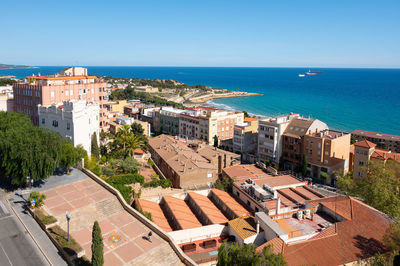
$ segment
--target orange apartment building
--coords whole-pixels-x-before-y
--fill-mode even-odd
[[[241,112],[235,112],[206,107],[197,107],[193,108],[188,108],[180,114],[179,129],[179,134],[181,138],[198,139],[205,140],[209,145],[213,143],[214,136],[217,136],[220,141],[233,138],[234,129],[234,125],[243,123],[244,119],[244,114]]]
[[[307,157],[307,160],[311,177],[320,179],[321,173],[325,173],[331,176],[336,171],[340,171],[344,174],[349,171],[350,143],[351,134],[332,130],[325,130],[318,132],[313,132],[304,136],[304,153]]]
[[[68,67],[59,73],[45,76],[30,76],[21,82],[17,82],[13,83],[15,104],[15,112],[22,112],[29,115],[34,124],[38,126],[38,105],[45,106],[60,103],[64,101],[84,99],[89,103],[99,103],[100,107],[99,119],[100,123],[100,129],[107,131],[108,127],[108,112],[105,105],[108,99],[106,90],[107,82],[96,76],[88,75],[86,68],[76,67]]]

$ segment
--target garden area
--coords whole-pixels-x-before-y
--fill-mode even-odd
[[[153,169],[154,163],[151,159],[146,160],[140,159],[134,159],[134,155],[136,150],[146,151],[148,141],[140,124],[135,123],[130,126],[126,124],[118,130],[116,134],[106,133],[102,132],[100,135],[100,146],[95,135],[92,140],[92,153],[91,157],[85,156],[85,167],[101,178],[120,192],[128,204],[132,203],[134,197],[140,197],[141,188],[154,187],[160,186],[164,188],[173,186],[170,180],[159,180],[159,177]]]

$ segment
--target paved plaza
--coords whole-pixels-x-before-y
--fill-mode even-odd
[[[67,224],[65,214],[66,210],[71,213],[70,230],[72,236],[84,248],[86,256],[91,259],[91,233],[93,224],[96,219],[99,222],[103,236],[105,265],[182,265],[180,260],[169,244],[153,232],[150,241],[144,238],[151,230],[134,217],[124,210],[116,197],[89,177],[83,179],[56,187],[43,191],[46,196],[44,208],[48,213],[56,217],[60,222],[60,226],[67,231]]]

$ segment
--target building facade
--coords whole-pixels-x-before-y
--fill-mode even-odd
[[[84,100],[71,100],[69,101],[64,101],[62,104],[46,106],[38,106],[39,126],[59,133],[62,136],[71,141],[74,146],[81,145],[91,155],[91,144],[92,136],[96,133],[97,140],[99,144],[99,105],[96,103],[88,103]]]
[[[367,140],[371,142],[376,144],[378,148],[383,149],[389,150],[393,152],[400,153],[400,136],[374,132],[365,131],[361,130],[354,130],[354,132],[352,132],[352,137],[357,141]]]
[[[282,156],[283,164],[285,169],[294,171],[301,165],[303,158],[305,146],[304,143],[304,136],[313,132],[317,133],[324,130],[328,130],[328,126],[320,120],[308,118],[293,118],[290,122],[283,134],[282,141]]]
[[[180,114],[180,120],[179,133],[181,138],[198,139],[203,140],[210,144],[214,144],[214,136],[217,136],[219,141],[233,138],[234,129],[234,125],[243,123],[244,119],[244,114],[240,112],[234,112],[207,107],[187,108],[183,113]]]
[[[184,112],[184,110],[178,109],[176,109],[172,107],[162,107],[159,114],[160,116],[160,120],[159,118],[160,123],[159,130],[160,128],[160,133],[164,134],[168,134],[174,136],[179,136],[179,126],[180,114]]]
[[[300,117],[298,114],[291,114],[287,115],[284,115],[269,119],[259,120],[258,135],[258,157],[259,161],[264,162],[267,160],[278,163],[282,155],[282,135],[290,121],[294,118]]]
[[[258,118],[244,118],[244,123],[240,124],[236,124],[234,127],[233,148],[233,152],[239,152],[243,154],[248,153],[252,154],[256,154],[257,152],[258,129]]]
[[[94,76],[87,75],[87,69],[83,68],[72,67],[63,70],[57,74],[45,76],[30,76],[21,82],[16,82],[13,84],[14,92],[14,108],[16,112],[22,112],[29,115],[35,125],[40,125],[37,105],[46,106],[60,103],[71,100],[86,100],[87,103],[98,103],[100,107],[99,116],[99,127],[107,132],[108,128],[108,111],[106,105],[108,97],[106,90],[107,82]]]
[[[304,136],[304,153],[307,157],[308,167],[311,177],[316,178],[321,178],[321,173],[325,173],[331,176],[336,171],[346,174],[349,170],[350,146],[350,142],[351,134],[332,130],[324,130],[317,133],[313,132]]]

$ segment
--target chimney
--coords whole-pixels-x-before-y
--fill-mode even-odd
[[[257,222],[256,229],[256,233],[259,234],[260,230],[260,225],[258,221]]]
[[[277,199],[276,210],[276,214],[277,216],[280,212],[280,208],[281,198],[279,197]]]

